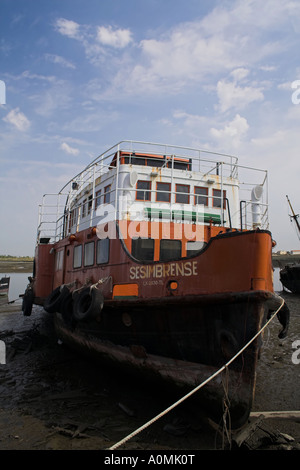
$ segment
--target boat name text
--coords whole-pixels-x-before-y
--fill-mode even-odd
[[[197,261],[189,261],[185,262],[175,262],[168,264],[163,264],[140,266],[134,266],[130,267],[130,279],[137,279],[158,278],[162,278],[170,276],[192,276],[198,274],[198,266]]]

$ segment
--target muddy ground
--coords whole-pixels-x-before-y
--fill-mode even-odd
[[[81,357],[57,341],[50,316],[40,307],[34,307],[31,317],[22,316],[20,301],[9,305],[5,299],[0,299],[0,339],[6,344],[6,364],[0,365],[0,450],[106,450],[171,405],[175,397],[167,396],[161,391],[141,382],[133,382],[115,371],[108,370]],[[289,335],[283,340],[278,339],[280,325],[276,317],[269,326],[264,334],[264,345],[258,367],[256,393],[253,411],[298,411],[298,417],[293,415],[289,418],[263,419],[255,431],[239,448],[250,450],[271,449],[291,450],[300,449],[300,395],[299,391],[300,365],[293,362],[293,356],[299,359],[293,346],[293,342],[300,339],[300,297],[287,293],[282,293],[291,311]],[[135,450],[195,450],[236,449],[235,434],[229,434],[229,440],[202,413],[194,411],[186,402],[160,419],[119,448]],[[255,418],[251,417],[249,422],[253,423]]]

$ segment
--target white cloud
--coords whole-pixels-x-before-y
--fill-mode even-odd
[[[243,108],[252,102],[257,101],[263,100],[264,96],[262,92],[261,88],[256,88],[251,86],[247,86],[243,87],[239,86],[234,82],[227,82],[224,80],[220,80],[217,85],[217,94],[219,99],[220,111],[225,112],[231,108],[241,109]]]
[[[211,128],[210,131],[211,135],[219,141],[225,146],[223,147],[228,147],[237,148],[243,138],[247,132],[249,128],[249,126],[246,118],[241,117],[238,113],[233,120],[225,125],[222,129]]]
[[[69,61],[62,57],[58,55],[52,54],[45,54],[45,58],[50,61],[56,64],[62,65],[64,67],[72,69],[76,69],[75,65]]]
[[[30,126],[30,122],[26,116],[18,109],[20,108],[16,108],[12,110],[2,119],[6,122],[15,126],[18,130],[23,132],[28,130]]]
[[[77,39],[79,38],[79,33],[80,25],[77,23],[73,21],[62,18],[60,18],[56,20],[55,25],[56,28],[59,33],[66,36],[70,38]]]
[[[113,30],[111,26],[106,27],[104,26],[99,26],[97,33],[97,38],[100,43],[104,45],[109,46],[116,48],[124,48],[132,42],[132,32],[128,29],[117,29]]]
[[[79,154],[79,150],[70,146],[65,142],[61,144],[60,148],[66,153],[72,155],[77,155]]]
[[[240,81],[247,77],[249,74],[249,70],[241,67],[234,70],[229,74],[233,77],[234,81]]]

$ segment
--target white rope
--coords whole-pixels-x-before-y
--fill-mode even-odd
[[[202,388],[213,379],[227,368],[247,347],[257,338],[273,319],[282,307],[284,303],[284,299],[278,296],[281,300],[281,304],[279,308],[274,312],[270,318],[265,324],[251,340],[233,357],[224,365],[217,371],[211,376],[196,387],[183,397],[146,423],[137,429],[117,443],[110,447],[108,450],[114,450],[116,449],[136,435],[148,427],[163,416],[165,415],[192,395]]]

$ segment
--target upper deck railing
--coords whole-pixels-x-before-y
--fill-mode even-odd
[[[84,221],[79,208],[77,230],[85,229],[87,222],[91,227],[94,222],[96,199],[96,187],[101,178],[108,177],[112,169],[115,181],[113,191],[114,195],[109,199],[114,201],[115,218],[119,218],[120,213],[119,200],[124,188],[119,183],[121,164],[120,156],[125,154],[135,158],[134,164],[137,164],[142,155],[150,155],[154,158],[163,157],[165,163],[159,163],[162,169],[168,167],[168,177],[171,182],[179,174],[173,162],[182,160],[191,162],[184,173],[187,178],[200,175],[203,180],[217,175],[220,189],[227,178],[238,182],[240,203],[237,210],[241,229],[253,228],[253,211],[257,210],[258,204],[253,201],[252,190],[257,185],[265,189],[262,198],[259,202],[261,228],[268,228],[267,171],[238,165],[238,158],[235,156],[187,147],[136,141],[122,141],[109,149],[96,158],[79,173],[66,183],[58,194],[44,194],[42,203],[39,207],[38,240],[58,241],[67,234],[71,208],[76,206],[76,203],[84,193],[89,194],[88,205]],[[220,207],[225,207],[223,199],[223,191],[221,191]],[[230,213],[227,219],[236,218],[237,213]],[[136,191],[136,187],[127,189],[129,191]]]

